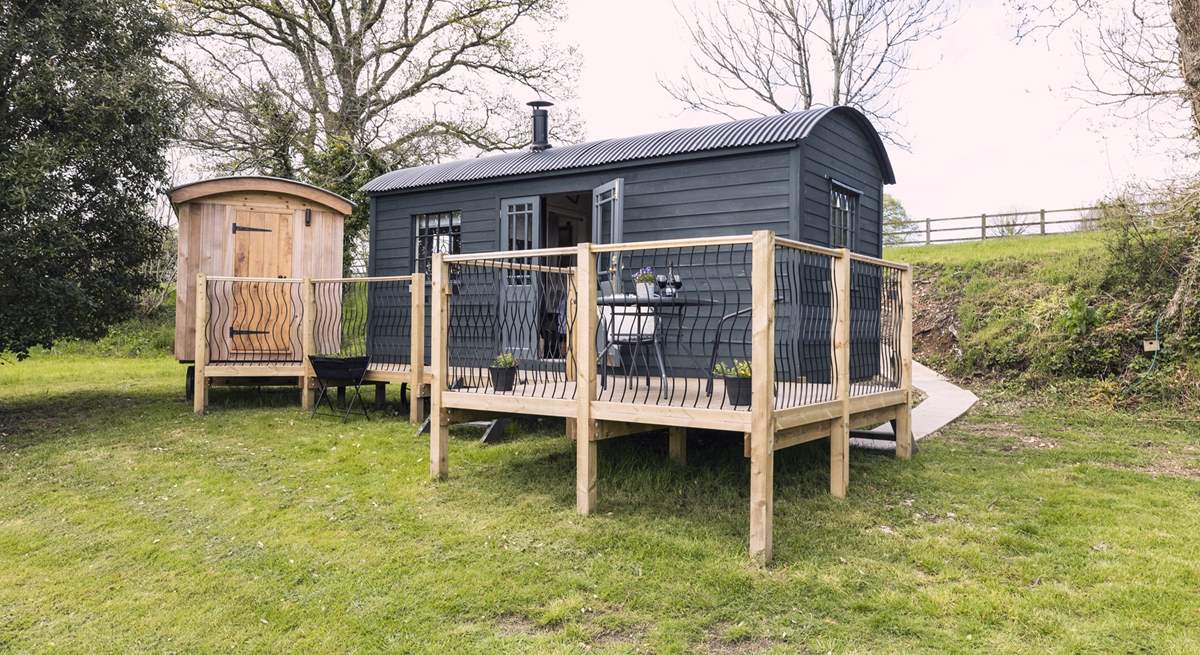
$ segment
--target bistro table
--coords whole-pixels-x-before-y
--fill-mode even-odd
[[[666,398],[668,388],[665,361],[662,350],[660,334],[664,333],[669,329],[670,321],[679,322],[684,316],[686,309],[690,307],[711,307],[723,304],[711,299],[684,292],[673,296],[659,295],[646,297],[628,293],[611,294],[599,296],[596,301],[598,307],[623,308],[623,315],[636,317],[639,327],[643,318],[655,318],[654,332],[650,336],[660,368],[661,393]],[[615,344],[610,339],[599,356],[606,356],[610,348]],[[606,387],[607,365],[602,370],[601,388]],[[712,374],[709,370],[710,384]]]

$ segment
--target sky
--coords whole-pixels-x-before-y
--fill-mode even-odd
[[[954,216],[1030,209],[1087,206],[1131,182],[1159,180],[1194,164],[1172,155],[1173,148],[1145,137],[1147,125],[1089,105],[1075,88],[1083,83],[1084,64],[1069,33],[1048,42],[1014,42],[1014,18],[999,0],[964,0],[954,21],[938,38],[924,41],[913,50],[913,69],[896,85],[900,130],[911,150],[888,146],[899,183],[885,190],[900,199],[913,218]],[[576,44],[583,56],[575,105],[585,124],[587,141],[720,122],[726,119],[710,114],[685,110],[660,87],[659,79],[673,80],[689,61],[691,44],[683,23],[670,0],[569,0],[567,18],[555,32],[556,41]]]

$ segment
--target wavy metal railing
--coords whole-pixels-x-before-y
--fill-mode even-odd
[[[851,266],[850,321],[851,345],[850,371],[851,375],[851,396],[859,396],[899,389],[902,375],[901,336],[903,316],[902,270],[894,265],[852,257]]]
[[[837,398],[837,372],[832,351],[834,322],[842,295],[836,285],[834,271],[836,252],[789,242],[777,245],[775,253],[776,320],[775,325],[775,404],[777,408],[787,408],[831,401]]]
[[[713,375],[714,364],[732,365],[751,360],[752,252],[749,238],[737,242],[655,248],[651,243],[593,247],[598,282],[596,339],[598,356],[597,399],[602,401],[692,408],[749,410],[748,396],[728,391],[725,379]],[[639,286],[634,277],[643,271],[655,281]]]
[[[302,317],[303,313],[301,281],[293,279],[208,277],[205,284],[208,304],[205,331],[207,338],[207,363],[264,366],[301,363],[302,359]]]
[[[447,330],[448,370],[447,389],[457,391],[543,398],[570,399],[575,397],[576,361],[572,341],[577,311],[575,269],[576,249],[552,249],[524,254],[474,260],[458,258],[447,262],[451,294],[448,303]],[[518,363],[511,389],[501,380],[498,386],[489,368],[496,356],[510,352]]]
[[[410,279],[384,278],[355,278],[351,279],[313,281],[313,307],[315,315],[313,324],[314,354],[347,357],[369,356],[371,370],[397,372],[408,370],[411,363],[412,307]]]

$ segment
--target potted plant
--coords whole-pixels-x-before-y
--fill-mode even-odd
[[[647,266],[642,268],[632,276],[636,286],[636,293],[638,300],[645,300],[653,297],[653,292],[655,281],[655,272],[653,267]]]
[[[752,373],[750,361],[734,360],[731,366],[720,362],[714,367],[713,374],[724,379],[725,391],[729,404],[735,407],[751,405],[752,392]]]
[[[495,357],[489,369],[492,382],[495,391],[510,391],[513,389],[517,367],[517,360],[511,352],[504,352]]]

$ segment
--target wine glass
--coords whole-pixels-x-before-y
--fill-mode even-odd
[[[662,274],[658,274],[655,279],[656,284],[659,290],[660,295],[663,295],[665,289],[668,283],[668,279],[666,275]]]
[[[676,274],[671,277],[670,285],[674,288],[674,295],[678,295],[679,292],[683,286],[681,275]]]

